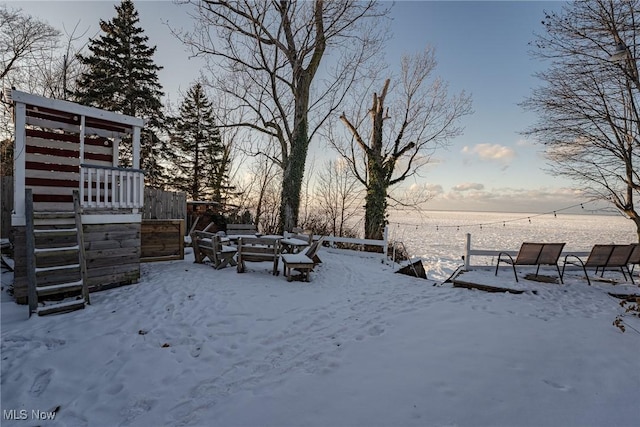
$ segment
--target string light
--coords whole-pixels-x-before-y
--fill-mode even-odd
[[[502,223],[503,227],[506,227],[506,222],[512,222],[521,221],[526,219],[531,225],[532,219],[540,216],[553,214],[555,219],[557,217],[557,213],[580,206],[584,211],[586,203],[591,203],[599,199],[593,199],[588,201],[569,206],[559,209],[537,214],[524,217],[515,218],[510,220],[505,220],[489,223],[468,224],[450,225],[436,225],[436,231],[440,231],[440,228],[451,228],[455,227],[458,232],[461,227],[471,227],[478,226],[481,230],[485,226],[489,226]],[[417,231],[420,225],[396,222],[397,227],[403,226],[415,226]]]

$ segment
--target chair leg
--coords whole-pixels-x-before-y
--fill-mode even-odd
[[[559,278],[562,285],[563,283],[563,278],[561,272],[560,274],[560,269],[558,264],[556,264],[557,272],[558,270]]]
[[[621,271],[623,275],[625,282],[627,279],[627,278],[626,274],[624,270],[624,267],[621,266],[620,269],[621,267]]]
[[[632,276],[632,271],[628,268],[630,267],[626,266],[628,274],[629,274],[629,278],[631,281],[634,286],[635,284],[635,282]]]
[[[586,268],[583,264],[583,270],[588,282],[588,285],[591,286],[590,279],[587,272]]]

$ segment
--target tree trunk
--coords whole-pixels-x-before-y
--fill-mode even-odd
[[[308,133],[308,123],[309,91],[314,70],[310,72],[303,72],[295,78],[296,83],[294,117],[294,123],[290,146],[289,157],[283,156],[286,160],[283,166],[283,179],[281,196],[280,215],[278,229],[280,233],[291,230],[298,225],[299,210],[306,158],[309,144]]]
[[[308,148],[308,144],[306,132],[299,134],[298,138],[292,146],[291,152],[283,172],[283,177],[281,197],[281,202],[279,232],[291,231],[297,224],[299,214],[300,198],[303,180],[305,164]]]
[[[375,159],[369,159],[369,179],[366,197],[365,210],[365,238],[368,239],[382,240],[384,227],[385,225],[387,186],[384,174],[384,170],[379,164],[375,164]]]

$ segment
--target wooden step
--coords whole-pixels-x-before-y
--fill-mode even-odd
[[[64,293],[82,290],[82,280],[77,280],[79,281],[46,286],[40,286],[36,287],[36,289],[38,296],[49,296]]]
[[[46,256],[49,254],[53,254],[54,255],[58,252],[76,252],[80,249],[78,245],[73,245],[75,246],[54,247],[40,248],[34,248],[34,253],[39,255]]]
[[[74,219],[76,214],[72,211],[52,212],[38,211],[40,212],[34,212],[33,216],[34,220],[45,219],[43,220],[56,219]]]
[[[75,270],[80,268],[80,264],[67,264],[63,265],[54,266],[46,267],[36,267],[36,274],[39,274],[63,270]]]
[[[84,300],[81,299],[77,300],[70,300],[57,303],[49,304],[42,306],[38,306],[36,313],[40,316],[48,315],[58,313],[63,313],[77,310],[85,308]]]
[[[72,235],[76,234],[78,230],[74,227],[75,228],[60,228],[54,229],[50,228],[44,229],[34,229],[34,235],[39,236],[56,237]]]

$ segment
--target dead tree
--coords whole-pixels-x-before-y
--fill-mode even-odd
[[[391,79],[385,80],[381,92],[373,94],[371,106],[368,111],[369,121],[358,115],[356,108],[351,115],[356,116],[350,120],[345,112],[339,117],[352,137],[350,144],[339,144],[340,139],[332,139],[334,146],[347,161],[358,180],[366,187],[365,206],[365,238],[381,239],[385,223],[390,188],[417,174],[422,167],[428,164],[434,151],[462,132],[458,122],[464,116],[471,113],[471,99],[464,93],[449,97],[446,83],[432,75],[436,65],[435,55],[432,47],[419,54],[403,57],[399,85],[395,88],[396,96],[389,101],[390,106],[385,105],[390,92]]]

